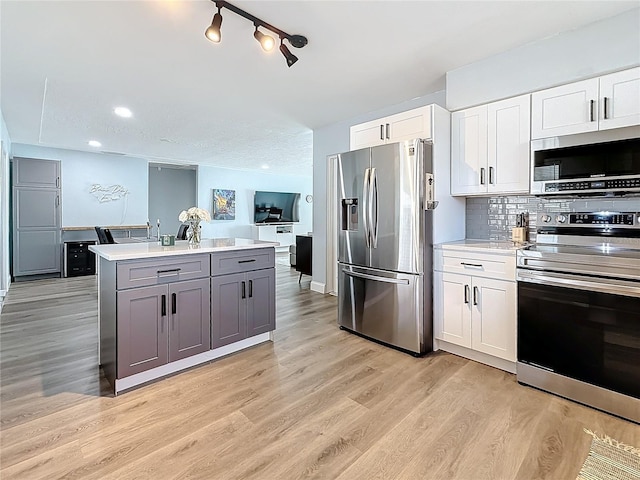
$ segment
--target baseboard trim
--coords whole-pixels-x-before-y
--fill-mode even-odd
[[[434,350],[441,350],[491,366],[514,374],[516,373],[516,362],[513,362],[464,347],[441,340],[435,339],[434,342]]]
[[[115,391],[116,395],[130,389],[148,382],[161,378],[188,368],[196,366],[262,343],[272,340],[273,336],[272,332],[267,332],[238,342],[189,357],[124,378],[115,380]]]
[[[325,294],[326,292],[326,284],[318,282],[312,281],[310,285],[310,290],[318,293]]]

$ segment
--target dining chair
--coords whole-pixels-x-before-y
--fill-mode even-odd
[[[176,238],[178,240],[186,240],[187,238],[187,232],[189,225],[187,224],[181,224],[177,233]]]

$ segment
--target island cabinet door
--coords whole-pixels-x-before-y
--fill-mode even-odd
[[[158,286],[138,288],[117,292],[117,346],[117,377],[122,378],[166,364],[168,360],[168,337],[169,333],[168,316],[168,286],[163,285]]]
[[[217,348],[245,339],[247,335],[246,308],[246,299],[249,292],[245,273],[234,274],[211,277],[211,310],[212,348]]]
[[[169,361],[174,361],[210,350],[210,287],[209,278],[174,283],[169,285],[170,305]]]
[[[275,269],[270,269],[260,270],[247,273],[247,326],[248,330],[247,335],[249,337],[271,331],[275,329]]]

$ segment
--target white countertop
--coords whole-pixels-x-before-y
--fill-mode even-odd
[[[127,260],[160,257],[193,254],[203,254],[223,251],[274,247],[279,246],[279,242],[274,242],[240,238],[216,238],[212,239],[202,239],[200,245],[191,245],[186,241],[176,241],[174,246],[163,246],[158,242],[144,242],[113,244],[90,245],[88,250],[109,261]]]
[[[478,250],[484,252],[488,252],[506,254],[514,254],[519,249],[526,247],[529,244],[516,244],[510,241],[496,241],[472,239],[465,239],[457,241],[447,242],[435,245],[434,248],[438,249],[466,251],[473,250]]]

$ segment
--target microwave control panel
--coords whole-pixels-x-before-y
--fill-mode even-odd
[[[587,194],[589,191],[618,190],[625,190],[640,189],[640,177],[633,178],[592,180],[586,180],[566,182],[549,183],[545,183],[545,193],[550,193],[574,191],[583,191]]]

